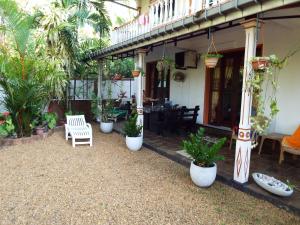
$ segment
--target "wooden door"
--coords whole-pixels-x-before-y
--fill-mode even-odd
[[[214,125],[230,127],[237,125],[239,120],[240,114],[241,95],[242,87],[243,69],[244,51],[238,51],[230,53],[225,53],[223,57],[219,62],[217,67],[209,71],[209,75],[211,80],[210,84],[209,103],[209,123]]]

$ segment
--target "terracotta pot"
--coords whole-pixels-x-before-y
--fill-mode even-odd
[[[140,71],[138,70],[133,70],[132,73],[133,78],[134,77],[138,77],[140,75]]]
[[[121,80],[122,79],[122,75],[120,74],[115,74],[113,78],[115,80]]]
[[[207,57],[209,58],[205,58],[205,63],[206,67],[211,68],[215,68],[218,62],[219,58],[220,57]]]
[[[44,128],[40,127],[39,127],[34,130],[36,130],[36,134],[39,135],[43,135],[44,131]]]
[[[263,70],[267,68],[269,64],[269,60],[265,58],[259,58],[251,61],[253,70]]]

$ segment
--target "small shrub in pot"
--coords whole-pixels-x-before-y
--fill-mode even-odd
[[[214,181],[216,177],[217,169],[216,162],[224,159],[224,156],[220,155],[219,152],[225,143],[227,138],[221,138],[215,143],[210,143],[205,140],[205,132],[204,128],[200,128],[196,134],[191,134],[188,139],[182,142],[183,149],[193,158],[193,161],[191,162],[190,173],[192,180],[197,186],[203,187],[207,187],[211,185]]]
[[[133,151],[135,151],[139,150],[142,146],[143,139],[141,135],[141,134],[143,127],[144,126],[138,125],[137,124],[137,119],[138,115],[136,114],[132,114],[134,115],[131,115],[127,122],[126,122],[124,126],[124,130],[123,130],[126,136],[126,144],[129,149]]]

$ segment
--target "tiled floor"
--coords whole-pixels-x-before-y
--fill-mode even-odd
[[[252,150],[251,159],[250,175],[254,172],[260,172],[274,177],[283,181],[289,180],[293,184],[300,189],[300,157],[295,159],[286,153],[286,158],[282,165],[278,165],[279,153],[279,146],[277,146],[273,152],[272,147],[272,143],[265,141],[261,156],[258,154],[256,149]],[[255,196],[268,200],[278,206],[295,212],[300,216],[300,193],[299,189],[296,189],[293,195],[287,198],[278,197],[269,193],[257,186],[251,176],[248,183],[244,185],[237,184],[233,180],[234,155],[235,153],[234,149],[230,150],[227,146],[220,151],[225,157],[225,161],[218,162],[218,178],[224,182],[241,190],[249,193]],[[181,147],[181,142],[184,138],[184,136],[175,135],[161,136],[146,130],[144,132],[144,145],[149,148],[165,156],[186,166],[189,166],[190,160],[183,156],[176,152],[183,149]],[[115,127],[116,131],[121,131],[122,123],[118,123]],[[210,129],[210,135],[213,135],[211,131]],[[219,132],[218,136],[220,136]]]

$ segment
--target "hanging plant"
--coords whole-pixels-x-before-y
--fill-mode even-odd
[[[265,70],[269,65],[270,61],[269,57],[255,57],[251,60],[252,68],[255,71],[261,70]]]
[[[132,72],[132,76],[135,77],[139,77],[140,73],[143,77],[144,72],[143,74],[143,69],[140,67],[135,67],[134,71],[133,69]]]
[[[219,60],[219,59],[223,57],[224,56],[218,53],[214,43],[214,39],[212,34],[211,38],[211,42],[208,48],[207,52],[208,53],[204,55],[204,61],[207,68],[215,68]],[[211,53],[211,49],[213,46],[214,51],[212,52]]]
[[[252,89],[253,97],[253,107],[257,114],[251,117],[251,121],[252,127],[256,133],[261,134],[265,133],[273,119],[277,114],[279,110],[277,103],[276,95],[278,87],[278,79],[277,77],[279,70],[283,68],[286,63],[287,57],[283,60],[279,60],[275,55],[271,55],[268,57],[256,57],[251,60],[251,64],[254,65],[252,71],[251,78],[248,82],[248,88]],[[267,102],[269,105],[269,114],[267,115],[265,114]]]
[[[215,68],[219,60],[219,59],[223,57],[223,55],[219,54],[206,54],[205,57],[205,63],[206,67],[211,68]]]

